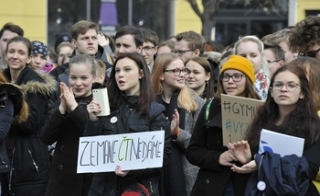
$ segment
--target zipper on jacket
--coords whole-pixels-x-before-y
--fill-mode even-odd
[[[9,183],[8,188],[9,186],[9,191],[11,194],[11,189],[12,179],[13,165],[14,156],[15,152],[15,147],[13,150],[11,164],[10,175],[9,179]]]
[[[33,158],[31,151],[28,149],[29,154],[35,168],[37,172],[38,174],[39,172],[38,167],[36,163]]]
[[[153,188],[152,183],[153,182],[149,181],[150,185],[150,190],[152,194],[153,192]]]

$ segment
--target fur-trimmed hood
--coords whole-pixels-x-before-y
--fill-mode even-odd
[[[56,90],[57,86],[57,83],[55,79],[51,76],[50,75],[37,72],[26,66],[21,72],[18,78],[17,79],[15,84],[17,84],[25,95],[29,93],[38,93],[43,95],[49,98],[53,95]],[[8,81],[11,81],[11,77],[10,70],[8,67],[7,69],[3,71],[4,75],[7,77]]]
[[[215,62],[213,63],[219,64],[221,56],[222,56],[222,54],[218,52],[212,51],[207,51],[205,52],[204,53],[204,57],[208,59],[208,61]]]
[[[36,80],[33,80],[21,85],[20,84],[20,88],[24,94],[31,93],[39,93],[47,97],[53,96],[52,95],[52,93],[54,93],[56,89],[57,85],[57,83],[55,79],[51,76],[47,74],[39,73],[37,71],[37,73],[44,81],[45,82],[40,82]]]
[[[28,117],[29,112],[28,111],[28,106],[24,99],[24,96],[21,90],[20,91],[20,87],[14,84],[6,83],[0,83],[0,92],[6,92],[6,94],[11,101],[13,102],[14,108],[14,117],[16,117],[20,123],[26,121]]]

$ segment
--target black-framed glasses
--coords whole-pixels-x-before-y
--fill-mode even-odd
[[[320,46],[319,49],[312,51],[307,52],[307,56],[313,58],[315,58],[317,54],[320,50]]]
[[[231,75],[227,74],[223,74],[220,78],[223,82],[228,82],[230,79],[231,77],[234,82],[238,82],[242,80],[242,77],[245,75],[241,74],[236,73],[236,74]]]
[[[146,46],[142,47],[142,51],[143,50],[146,52],[151,52],[155,47],[156,46],[151,47],[153,46]]]
[[[177,76],[181,75],[181,73],[185,74],[186,73],[186,69],[173,69],[169,70],[163,70],[163,72],[170,72],[174,73],[175,76]]]
[[[187,52],[192,51],[194,50],[190,49],[188,50],[172,50],[172,53],[179,54],[177,55],[182,55]]]
[[[281,90],[283,87],[284,85],[288,91],[292,91],[296,90],[299,85],[300,87],[300,85],[294,82],[282,83],[284,82],[274,82],[272,86],[273,88],[273,89],[277,90]]]

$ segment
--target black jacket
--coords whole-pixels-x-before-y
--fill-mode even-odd
[[[250,174],[240,174],[232,172],[230,167],[219,165],[219,158],[222,153],[228,149],[223,146],[222,133],[222,117],[220,100],[214,99],[209,107],[207,107],[210,100],[203,107],[200,113],[191,138],[187,151],[186,156],[190,163],[200,167],[197,179],[191,193],[192,196],[196,196],[200,195],[204,196],[208,195],[209,196],[213,194],[217,196],[223,196],[230,180],[232,182],[235,195],[243,196],[246,184]],[[208,122],[205,116],[207,108],[209,108]]]
[[[170,149],[170,134],[169,123],[163,114],[164,110],[163,106],[154,102],[151,103],[149,115],[141,115],[137,110],[137,97],[124,97],[122,103],[117,110],[113,111],[109,116],[102,117],[97,121],[90,121],[86,128],[89,130],[97,130],[99,134],[109,135],[114,134],[127,133],[142,132],[156,130],[165,130],[164,162],[163,165],[167,163],[169,159]],[[136,183],[141,183],[147,188],[151,196],[155,196],[159,195],[158,188],[158,184],[161,168],[152,168],[154,169],[133,170],[128,173],[128,175],[122,178],[118,176],[113,172],[95,174],[92,183],[89,193],[90,196],[120,196],[122,192]],[[109,121],[113,117],[117,117],[118,121],[114,124]]]
[[[57,141],[52,162],[52,168],[49,182],[46,194],[46,196],[66,195],[71,196],[86,196],[91,183],[92,174],[77,174],[77,161],[79,138],[83,136],[85,128],[88,118],[88,114],[86,108],[87,104],[91,102],[93,96],[89,96],[85,98],[76,98],[76,100],[79,105],[73,111],[63,115],[59,111],[57,107],[49,112],[52,114],[42,130],[42,135],[41,139],[45,144],[50,145]]]
[[[49,75],[41,75],[26,66],[21,72],[16,81],[16,83],[24,94],[29,110],[29,117],[25,122],[20,123],[16,120],[13,121],[9,134],[6,141],[8,154],[11,161],[11,173],[9,181],[10,191],[11,194],[20,195],[44,195],[49,177],[50,166],[49,161],[48,147],[40,141],[40,132],[45,116],[46,111],[48,107],[48,100],[52,92],[54,91],[56,83]],[[11,79],[10,70],[7,69],[3,72],[10,82]]]

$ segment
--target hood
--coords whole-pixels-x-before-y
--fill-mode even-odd
[[[217,64],[219,64],[221,56],[222,56],[222,54],[218,52],[212,51],[206,51],[208,52],[204,52],[204,57],[209,61],[213,62]]]
[[[29,93],[38,93],[48,97],[52,96],[52,95],[55,91],[57,87],[57,83],[52,76],[48,75],[49,74],[38,73],[38,74],[44,81],[45,82],[34,81],[30,81],[24,84],[20,85],[20,88],[24,94]]]
[[[24,96],[21,90],[20,91],[20,87],[14,84],[8,83],[0,83],[0,92],[5,91],[10,100],[13,102],[14,108],[14,117],[17,118],[19,123],[24,122],[27,120],[28,116],[28,106],[24,99]]]

